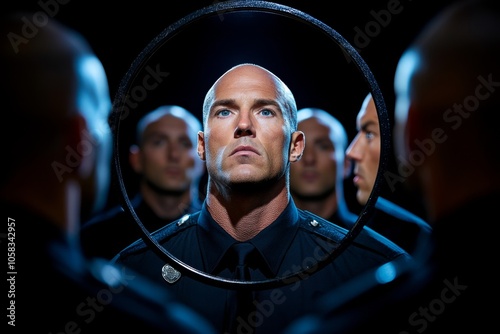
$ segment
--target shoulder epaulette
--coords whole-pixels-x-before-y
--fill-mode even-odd
[[[155,239],[159,243],[161,243],[168,239],[173,237],[180,232],[196,224],[199,216],[199,212],[191,214],[187,214],[175,221],[166,225],[151,233],[151,237]],[[120,254],[127,255],[141,251],[148,248],[148,244],[141,238],[140,238],[120,252]]]
[[[299,210],[299,221],[300,227],[308,230],[314,233],[322,236],[336,242],[340,242],[345,236],[348,232],[348,230],[325,219],[317,215],[305,210]]]
[[[351,244],[352,246],[370,249],[374,252],[378,253],[387,258],[392,259],[400,255],[408,256],[407,252],[390,240],[366,226],[365,226],[353,240]],[[339,244],[347,234],[348,230],[336,224],[305,210],[299,210],[299,223],[301,227],[313,232],[319,236],[329,239],[329,241]]]

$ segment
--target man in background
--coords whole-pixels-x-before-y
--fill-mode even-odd
[[[298,129],[306,134],[306,144],[302,158],[290,167],[290,190],[296,204],[301,209],[309,211],[339,225],[350,228],[357,219],[357,215],[349,211],[344,195],[344,181],[350,174],[351,168],[350,161],[344,158],[347,145],[347,135],[344,127],[339,120],[323,109],[315,108],[304,108],[297,111]]]
[[[201,122],[191,113],[183,107],[175,105],[163,105],[141,117],[136,128],[136,144],[131,146],[129,154],[129,161],[132,168],[140,177],[139,191],[131,201],[133,208],[141,222],[148,231],[152,232],[181,217],[185,214],[201,210],[201,201],[199,191],[200,180],[205,170],[204,162],[199,159],[196,152],[197,134],[202,129]],[[120,205],[105,212],[99,214],[84,224],[81,235],[84,252],[89,256],[100,256],[110,259],[121,250],[141,237],[141,231],[129,213],[124,210]]]
[[[352,158],[346,160],[347,135],[343,126],[336,118],[326,111],[318,108],[305,108],[298,111],[298,129],[306,134],[307,141],[302,159],[291,166],[290,186],[291,192],[299,208],[307,210],[348,229],[352,228],[359,216],[350,212],[343,192],[343,182],[350,174],[354,162],[355,185],[358,186],[357,197],[359,204],[365,205],[373,188],[378,169],[380,157],[380,134],[378,116],[370,93],[363,103],[357,118],[359,132],[347,150],[347,157]],[[386,237],[400,246],[410,253],[415,252],[420,240],[425,240],[424,236],[428,236],[430,228],[426,222],[410,212],[380,196],[376,203],[375,209],[365,225]]]
[[[346,156],[353,164],[353,184],[357,188],[356,199],[360,205],[366,205],[374,187],[380,163],[381,141],[380,125],[376,106],[372,96],[369,92],[365,97],[356,118],[356,127],[358,132],[346,150]],[[431,231],[431,226],[420,217],[379,195],[376,202],[373,214],[367,225],[396,243],[413,255],[417,251],[425,251]]]

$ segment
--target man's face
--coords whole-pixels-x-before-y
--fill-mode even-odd
[[[381,145],[380,138],[380,133],[378,116],[373,99],[368,100],[368,104],[366,100],[358,114],[356,122],[358,133],[347,149],[346,153],[346,157],[354,162],[354,176],[353,181],[357,189],[356,197],[359,203],[363,205],[366,204],[371,193],[375,182],[379,166]]]
[[[293,193],[302,197],[315,197],[322,196],[335,190],[338,161],[335,146],[332,140],[332,129],[318,120],[315,116],[301,121],[298,125],[298,130],[304,132],[307,141],[302,158],[290,166],[290,187]]]
[[[170,115],[166,115],[147,125],[142,136],[142,143],[140,149],[137,153],[136,161],[131,164],[137,173],[142,174],[143,179],[149,184],[160,190],[168,192],[181,192],[188,191],[194,179],[199,177],[201,173],[200,163],[202,164],[201,160],[197,157],[195,143],[191,140],[195,136],[188,131],[192,131],[183,119]]]
[[[285,175],[289,157],[291,133],[285,122],[283,106],[278,103],[275,81],[266,71],[250,66],[243,66],[225,74],[217,83],[215,89],[215,98],[210,109],[204,133],[200,134],[198,142],[199,150],[206,159],[206,165],[211,180],[222,185],[264,182],[270,180],[280,178]]]

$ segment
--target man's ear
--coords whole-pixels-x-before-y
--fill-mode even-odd
[[[289,161],[291,162],[295,162],[299,160],[302,156],[305,146],[305,134],[301,131],[295,131],[292,135],[291,141]]]
[[[205,145],[204,134],[202,131],[199,131],[198,134],[198,142],[197,149],[198,155],[202,161],[206,161],[206,153],[205,149],[206,149]]]
[[[139,146],[135,145],[132,145],[129,150],[129,163],[132,168],[136,173],[140,174],[142,171],[142,163],[140,157],[141,154]]]

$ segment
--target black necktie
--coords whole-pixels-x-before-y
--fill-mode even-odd
[[[248,315],[253,309],[253,292],[249,289],[239,288],[236,290],[228,290],[227,310],[226,314],[228,315],[227,321],[228,327],[227,333],[235,334],[238,333],[238,327],[245,328],[251,327],[248,320]],[[251,281],[250,273],[248,265],[251,255],[255,248],[251,243],[245,243],[236,243],[231,247],[236,260],[236,265],[233,278],[236,280]]]

